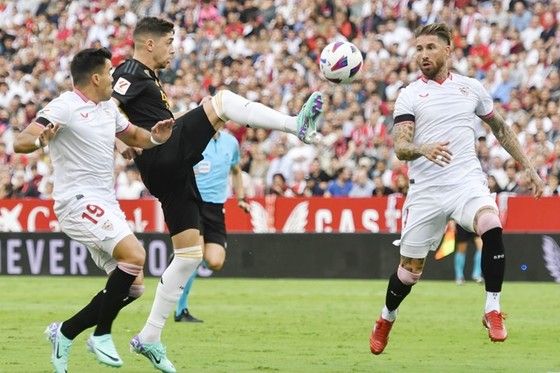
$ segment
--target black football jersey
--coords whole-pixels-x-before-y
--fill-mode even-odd
[[[173,113],[169,110],[170,105],[157,77],[154,71],[138,61],[133,59],[125,61],[117,67],[113,73],[113,97],[119,101],[121,110],[128,118],[130,122],[149,131],[156,122],[166,119],[173,118]]]

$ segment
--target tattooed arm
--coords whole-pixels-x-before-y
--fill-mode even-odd
[[[393,138],[395,150],[397,158],[403,161],[409,161],[414,160],[423,156],[440,166],[450,162],[452,153],[447,146],[450,142],[441,142],[426,144],[415,144],[413,140],[415,128],[415,123],[411,121],[403,121],[395,124],[393,128]]]
[[[489,125],[493,133],[500,144],[523,168],[526,176],[531,182],[533,186],[533,193],[537,199],[541,197],[544,188],[544,184],[542,180],[538,175],[534,167],[522,148],[518,140],[516,135],[510,127],[504,120],[499,113],[496,112],[491,118],[480,118]]]

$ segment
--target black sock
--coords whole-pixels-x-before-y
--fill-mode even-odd
[[[123,306],[123,303],[126,303],[130,288],[136,277],[123,271],[117,267],[110,276],[104,289],[101,303],[99,309],[97,322],[97,326],[94,332],[94,336],[98,336],[110,333],[112,324],[118,313]]]
[[[389,311],[393,311],[398,308],[401,303],[404,299],[411,291],[412,285],[406,285],[401,282],[396,273],[395,273],[390,277],[387,289],[386,298],[386,306]]]
[[[502,238],[502,228],[494,228],[481,235],[483,243],[481,262],[482,273],[484,278],[486,291],[491,292],[501,292],[505,271],[505,251]]]
[[[93,297],[88,305],[86,305],[83,309],[67,320],[63,322],[61,329],[62,334],[67,338],[72,340],[77,336],[83,332],[83,331],[96,325],[98,318],[101,302],[104,292],[101,291]],[[121,304],[119,310],[130,304],[137,299],[128,295]]]
[[[83,309],[67,320],[63,322],[61,329],[62,334],[67,338],[72,340],[83,331],[94,326],[97,322],[103,291],[101,291],[94,296],[88,305],[86,305]]]

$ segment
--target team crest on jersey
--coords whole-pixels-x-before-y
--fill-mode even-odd
[[[468,96],[469,94],[469,87],[465,87],[467,86],[459,88],[460,92],[465,96]]]
[[[103,224],[102,229],[106,230],[111,231],[113,230],[113,226],[110,220],[108,220]]]
[[[114,91],[122,95],[125,95],[127,91],[131,84],[132,83],[122,77],[120,77],[114,86]]]

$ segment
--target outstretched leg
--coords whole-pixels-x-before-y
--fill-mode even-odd
[[[208,104],[204,104],[206,113],[212,112],[209,118],[212,123],[217,123],[211,119],[214,114],[220,119],[222,123],[231,120],[250,127],[261,128],[284,131],[295,135],[302,141],[306,143],[313,143],[316,133],[316,123],[322,113],[323,107],[323,99],[321,93],[315,92],[308,98],[297,117],[290,116],[279,112],[260,103],[251,101],[228,90],[222,90],[217,93]]]

